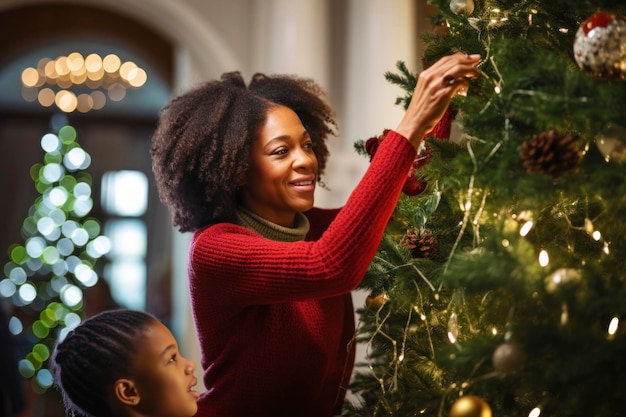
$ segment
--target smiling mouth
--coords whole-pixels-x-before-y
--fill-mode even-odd
[[[297,186],[308,186],[313,184],[313,181],[298,181],[300,182],[296,182],[292,183],[292,185]]]
[[[195,379],[193,380],[191,385],[188,388],[188,392],[190,392],[194,391],[194,388],[197,384],[197,379],[193,378]]]

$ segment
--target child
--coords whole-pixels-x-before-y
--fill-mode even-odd
[[[195,364],[179,354],[176,340],[168,329],[152,315],[137,310],[118,309],[105,311],[87,319],[69,333],[55,348],[51,361],[55,384],[60,391],[69,415],[79,415],[95,417],[105,416],[109,417],[142,416],[193,417],[197,410],[196,400],[200,394],[192,388],[198,383],[194,376]]]

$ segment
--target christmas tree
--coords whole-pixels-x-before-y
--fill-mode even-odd
[[[438,0],[433,32],[425,35],[424,66],[454,51],[481,54],[481,78],[471,81],[467,96],[455,96],[445,117],[424,142],[379,249],[361,286],[371,292],[360,312],[356,343],[366,344],[366,362],[357,365],[351,389],[361,397],[360,403],[346,405],[344,416],[447,416],[454,417],[525,416],[620,416],[626,384],[626,331],[620,322],[626,317],[626,293],[624,259],[626,252],[626,24],[626,4],[621,0],[589,1],[542,1]],[[417,77],[400,61],[396,71],[385,76],[403,91],[396,104],[407,106]],[[356,150],[371,158],[384,135],[376,131],[370,139],[355,142]]]
[[[90,156],[77,141],[77,133],[74,127],[68,124],[64,116],[55,116],[52,123],[59,126],[41,137],[40,144],[45,153],[43,162],[31,166],[30,174],[39,195],[36,199],[22,225],[21,232],[24,242],[11,245],[8,250],[9,260],[4,266],[4,277],[0,277],[0,296],[10,301],[16,313],[11,320],[10,330],[19,337],[25,347],[24,357],[19,361],[19,370],[22,376],[31,379],[33,391],[43,394],[52,384],[52,376],[46,365],[56,341],[81,322],[84,317],[83,309],[84,303],[83,290],[94,286],[99,278],[94,269],[97,260],[110,250],[110,241],[106,236],[100,235],[101,228],[99,220],[87,216],[93,208],[91,177],[86,171],[91,162]]]

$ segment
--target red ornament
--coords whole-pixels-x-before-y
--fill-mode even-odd
[[[598,12],[585,20],[581,26],[582,29],[586,37],[589,33],[589,31],[597,27],[606,27],[615,20],[615,16],[613,14],[605,12]]]
[[[409,196],[415,196],[421,194],[425,190],[427,186],[427,182],[418,180],[414,174],[415,171],[412,167],[402,189],[403,193]]]
[[[404,185],[402,191],[405,194],[409,196],[415,196],[423,192],[427,186],[426,182],[418,180],[415,176],[417,169],[427,164],[430,160],[430,152],[427,147],[423,152],[416,157],[409,171]],[[389,131],[389,129],[385,129],[381,135],[369,138],[365,143],[365,149],[370,157],[370,161],[372,160],[381,142]]]
[[[448,107],[442,117],[432,130],[425,136],[431,135],[440,140],[447,140],[450,138],[451,130],[451,126],[454,119],[456,115],[456,111]]]
[[[429,162],[430,158],[430,153],[427,147],[423,154],[418,155],[415,159],[407,175],[407,178],[403,187],[402,192],[409,196],[415,196],[421,194],[425,190],[427,186],[427,182],[423,181],[416,178],[416,171],[421,167],[425,165]]]

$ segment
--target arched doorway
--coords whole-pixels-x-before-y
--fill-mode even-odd
[[[121,242],[133,242],[125,251],[118,251],[118,259],[108,256],[97,263],[96,271],[111,290],[116,304],[151,311],[167,323],[171,314],[170,285],[171,228],[167,212],[160,203],[152,183],[149,151],[150,137],[156,121],[158,110],[166,101],[172,88],[174,53],[170,42],[142,23],[108,10],[88,6],[47,3],[15,8],[0,12],[0,30],[4,40],[0,48],[0,83],[3,93],[0,99],[0,151],[7,163],[0,166],[0,188],[5,189],[4,202],[0,207],[0,263],[4,265],[8,248],[15,243],[23,243],[22,223],[34,201],[40,196],[30,176],[30,169],[34,164],[42,163],[45,156],[40,144],[42,137],[54,129],[54,120],[63,119],[76,130],[78,142],[91,157],[91,164],[86,170],[91,177],[93,208],[89,215],[101,222],[103,234],[122,235]],[[25,90],[34,90],[37,96],[44,88],[54,91],[79,89],[111,93],[102,83],[89,86],[74,81],[66,85],[52,82],[49,76],[42,84],[26,88],[21,79],[22,70],[37,67],[42,59],[51,61],[77,53],[84,57],[94,54],[103,58],[114,53],[123,62],[132,62],[147,73],[147,81],[141,87],[125,90],[121,99],[116,101],[110,94],[104,106],[83,111],[62,109],[56,102],[52,104],[28,99]],[[144,209],[131,214],[115,208],[115,192],[120,190],[119,184],[128,183],[129,173],[144,180],[146,203]],[[37,341],[29,331],[29,322],[47,300],[35,301],[34,307],[21,313],[23,331],[19,336],[24,353]],[[84,288],[85,311],[92,314],[105,306],[106,299],[96,295],[101,287]],[[58,408],[46,402],[46,396],[38,396],[33,403],[32,415],[63,415]],[[135,269],[129,267],[128,253],[133,251]],[[144,280],[131,284],[129,277]],[[44,391],[34,383],[35,390]],[[32,276],[31,280],[45,279]],[[118,180],[123,173],[126,179]]]

